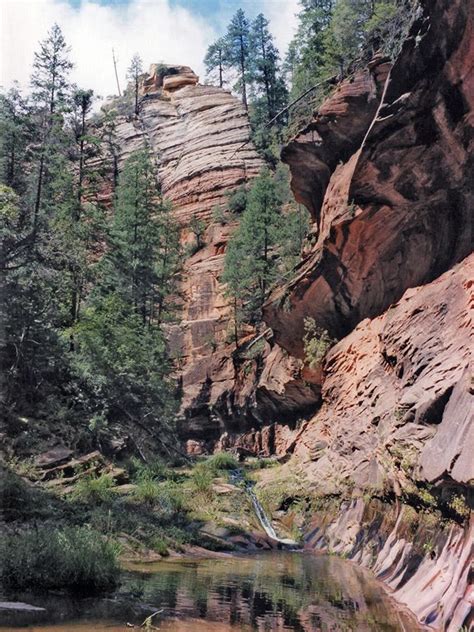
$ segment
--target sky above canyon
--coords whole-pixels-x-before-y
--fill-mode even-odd
[[[191,66],[204,80],[203,59],[208,45],[225,32],[226,27],[233,14],[241,6],[251,18],[262,11],[269,20],[280,50],[283,55],[296,27],[296,15],[299,0],[38,0],[0,0],[1,53],[0,58],[0,85],[7,89],[17,79],[24,88],[28,85],[34,52],[54,22],[59,24],[71,49],[71,57],[75,65],[71,78],[80,86],[94,89],[95,93],[103,97],[116,92],[112,58],[112,47],[118,59],[118,69],[122,86],[131,56],[136,52],[141,55],[146,69],[153,62],[177,63]]]

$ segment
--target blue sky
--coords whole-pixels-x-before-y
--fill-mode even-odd
[[[232,15],[241,6],[251,18],[261,11],[269,20],[279,48],[283,54],[296,28],[297,0],[0,0],[1,56],[1,84],[7,88],[15,78],[28,84],[34,51],[38,49],[38,42],[44,38],[54,22],[59,24],[72,51],[71,56],[74,63],[73,80],[80,86],[93,89],[98,94],[104,96],[114,93],[115,89],[111,52],[113,47],[119,60],[118,68],[121,82],[125,83],[126,70],[131,57],[136,51],[141,55],[146,69],[152,62],[175,63],[191,66],[204,82],[205,72],[203,61],[207,47],[223,33]]]

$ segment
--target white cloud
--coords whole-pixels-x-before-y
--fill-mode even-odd
[[[296,15],[300,9],[299,0],[262,0],[262,6],[261,10],[270,21],[270,29],[274,36],[282,58],[283,59],[291,40],[296,31],[297,25],[297,19]]]
[[[147,69],[151,62],[177,63],[190,66],[203,78],[204,69],[202,61],[207,47],[217,35],[202,16],[194,15],[185,8],[170,6],[169,0],[132,0],[129,4],[101,5],[89,0],[84,1],[75,9],[66,0],[0,0],[1,50],[0,83],[7,88],[16,78],[24,87],[28,84],[34,52],[54,22],[59,24],[71,49],[71,57],[75,65],[71,78],[81,87],[94,89],[95,93],[103,96],[116,93],[116,87],[112,59],[112,46],[119,60],[118,66],[120,79],[123,88],[127,66],[132,55],[137,51],[141,56]]]
[[[27,88],[31,71],[34,51],[38,49],[38,42],[44,38],[54,22],[59,24],[71,49],[71,56],[75,66],[71,77],[79,86],[94,89],[95,93],[104,97],[117,92],[112,61],[112,47],[115,48],[121,85],[124,86],[126,70],[131,56],[136,52],[140,53],[146,69],[153,62],[177,63],[190,66],[204,80],[203,58],[208,45],[220,35],[211,24],[219,24],[219,16],[213,16],[212,22],[186,8],[185,0],[181,0],[182,6],[170,6],[170,0],[131,0],[127,3],[103,5],[93,0],[82,0],[79,6],[74,7],[66,0],[0,0],[0,29],[1,33],[0,66],[0,85],[8,88],[15,79]],[[299,0],[242,0],[241,5],[252,17],[261,11],[270,19],[270,26],[283,57],[296,28],[296,15]],[[221,21],[228,21],[223,12]]]

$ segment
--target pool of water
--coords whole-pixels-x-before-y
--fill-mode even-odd
[[[39,615],[36,623],[30,623],[29,629],[45,632],[87,632],[92,631],[125,632],[142,623],[148,614],[160,610],[153,620],[154,626],[164,632],[284,631],[307,632],[412,632],[419,629],[411,617],[397,608],[378,582],[357,566],[335,557],[294,552],[276,552],[217,559],[169,559],[158,563],[132,567],[125,575],[121,589],[115,596],[103,599],[72,600],[59,595],[45,597],[29,595],[16,596],[27,603],[46,608],[47,612]],[[0,613],[0,631],[16,630],[32,619]]]

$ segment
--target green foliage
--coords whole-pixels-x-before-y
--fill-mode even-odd
[[[290,198],[287,170],[279,168],[273,176],[269,170],[264,169],[253,182],[251,189],[245,194],[245,206],[238,229],[234,232],[227,248],[222,280],[227,284],[226,294],[232,301],[234,321],[234,340],[237,345],[240,327],[243,322],[256,323],[261,321],[263,305],[268,297],[273,284],[291,270],[298,260],[302,245],[309,225],[307,212],[300,208],[290,211],[283,215],[281,208]],[[244,191],[236,193],[239,203]]]
[[[87,593],[92,595],[113,589],[117,585],[120,572],[117,559],[117,549],[112,542],[104,540],[99,533],[84,527],[58,530],[43,528],[33,531],[28,531],[4,537],[0,545],[0,578],[4,588],[12,590],[49,590],[60,589],[82,594]]]
[[[235,91],[242,95],[242,99],[245,107],[247,108],[247,87],[250,79],[249,56],[251,51],[250,46],[250,25],[246,16],[242,9],[238,9],[236,13],[229,24],[225,38],[225,66],[234,70],[238,76],[238,80],[233,87]]]
[[[217,76],[219,87],[223,88],[224,80],[224,68],[226,64],[226,44],[225,39],[221,37],[215,42],[208,47],[204,62],[207,76],[212,79],[215,76]]]
[[[466,499],[463,495],[459,494],[453,495],[448,504],[449,508],[460,518],[464,520],[468,518],[471,512],[470,508],[466,501]]]
[[[133,496],[136,501],[153,507],[157,502],[160,496],[160,492],[158,484],[153,478],[147,476],[142,478],[137,482],[136,487],[133,492]]]
[[[192,474],[192,480],[194,488],[199,492],[204,493],[209,493],[214,477],[214,471],[207,467],[205,463],[198,463],[194,468]]]
[[[242,320],[256,322],[261,319],[261,310],[270,290],[271,285],[277,275],[276,261],[273,256],[273,250],[278,240],[281,217],[279,203],[273,179],[269,171],[263,170],[261,174],[254,182],[248,196],[247,205],[238,228],[228,246],[226,255],[223,279],[227,286],[227,292],[234,300],[234,319],[238,323]]]
[[[304,323],[305,329],[304,342],[305,362],[311,369],[315,369],[319,367],[328,351],[335,342],[329,335],[327,331],[317,326],[315,320],[310,317],[306,317]]]
[[[212,471],[216,473],[221,470],[233,470],[238,468],[239,464],[234,456],[226,452],[220,452],[215,454],[210,457],[205,461],[205,465]]]
[[[150,548],[152,549],[163,557],[169,557],[169,551],[168,546],[166,542],[163,538],[158,536],[154,536],[150,543]]]
[[[139,107],[139,78],[143,71],[143,64],[141,59],[139,55],[135,53],[132,58],[129,67],[127,71],[127,77],[133,84],[134,103],[134,107],[135,115],[139,116],[138,115],[140,110]]]
[[[112,479],[108,474],[103,474],[99,476],[90,476],[81,478],[76,484],[72,496],[73,499],[80,502],[94,505],[111,502],[113,495],[113,490],[114,484]]]
[[[212,218],[213,222],[220,224],[224,226],[230,222],[232,218],[232,214],[227,211],[220,205],[215,205],[212,210]]]
[[[193,215],[190,222],[190,230],[194,233],[195,239],[195,245],[194,252],[200,250],[204,245],[203,237],[205,230],[205,223],[195,215]]]
[[[244,212],[246,208],[247,204],[247,200],[248,194],[246,187],[242,185],[233,191],[229,196],[228,203],[228,207],[231,213],[238,215]]]

